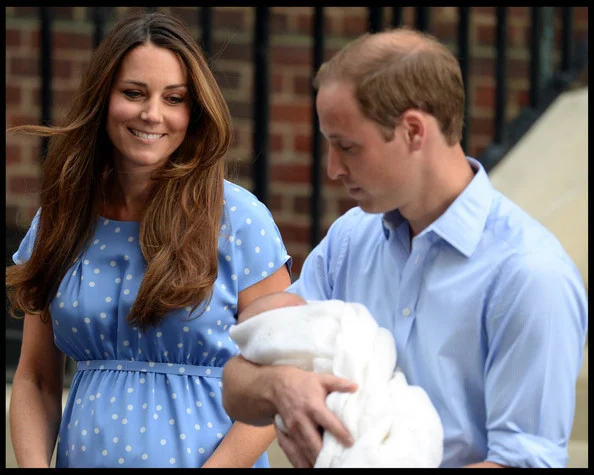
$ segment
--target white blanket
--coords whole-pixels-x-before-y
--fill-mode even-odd
[[[236,342],[243,357],[257,364],[292,365],[308,371],[331,374],[356,382],[359,388],[353,393],[331,392],[326,399],[327,406],[343,423],[355,439],[354,445],[347,449],[328,431],[324,432],[322,449],[315,463],[315,468],[341,467],[393,467],[430,468],[439,467],[443,456],[443,429],[439,416],[426,393],[421,387],[408,385],[404,374],[396,368],[396,350],[392,335],[388,330],[381,328],[363,305],[335,300],[323,301],[309,301],[308,305],[280,308],[259,314],[231,328],[230,335]],[[276,422],[281,430],[287,430],[277,414]]]

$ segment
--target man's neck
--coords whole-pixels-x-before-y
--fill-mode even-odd
[[[464,190],[472,180],[474,173],[460,145],[446,149],[446,153],[434,154],[427,159],[425,171],[420,177],[421,181],[418,191],[417,200],[405,210],[401,210],[402,214],[409,222],[411,233],[411,240],[441,216]]]

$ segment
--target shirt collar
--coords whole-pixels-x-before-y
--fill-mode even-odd
[[[430,225],[423,233],[433,231],[468,258],[474,252],[480,240],[490,209],[493,197],[493,188],[486,172],[481,163],[470,157],[466,157],[469,163],[475,172],[475,176],[463,191],[439,218]],[[388,239],[390,231],[398,228],[405,220],[397,209],[384,214],[382,221],[382,225],[385,237]]]

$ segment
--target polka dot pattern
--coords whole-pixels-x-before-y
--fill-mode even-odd
[[[100,218],[90,244],[65,275],[50,305],[55,342],[68,356],[78,362],[59,432],[56,467],[73,467],[198,468],[208,459],[233,424],[222,407],[220,378],[223,365],[239,351],[227,332],[236,321],[238,293],[291,262],[276,226],[268,209],[247,190],[225,181],[225,210],[219,233],[219,274],[209,306],[187,307],[171,312],[156,326],[145,333],[127,323],[127,316],[136,296],[146,268],[139,246],[139,223]],[[39,213],[12,259],[17,263],[27,261],[32,251]],[[265,453],[254,466],[263,468],[269,466]]]

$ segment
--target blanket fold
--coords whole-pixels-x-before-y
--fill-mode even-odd
[[[324,432],[322,449],[315,463],[315,468],[347,467],[389,467],[432,468],[439,467],[443,456],[443,428],[438,414],[423,388],[408,385],[405,375],[396,367],[396,349],[393,337],[387,329],[379,327],[364,305],[336,300],[310,301],[308,305],[279,308],[262,313],[232,327],[230,333],[244,358],[257,364],[270,365],[292,365],[304,370],[335,375],[356,382],[359,389],[353,393],[331,392],[326,399],[326,405],[343,423],[356,440],[352,447],[346,448],[328,431]],[[278,415],[274,420],[279,429],[287,431]]]

